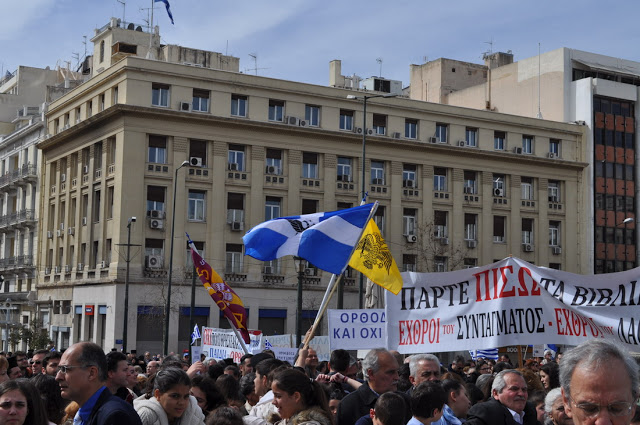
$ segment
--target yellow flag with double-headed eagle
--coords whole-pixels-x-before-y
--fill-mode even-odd
[[[374,220],[369,220],[362,236],[349,262],[349,266],[361,272],[372,281],[382,287],[397,295],[402,288],[403,282],[398,267],[389,250],[387,244],[383,238]]]

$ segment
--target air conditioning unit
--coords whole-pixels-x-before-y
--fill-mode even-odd
[[[366,129],[366,133],[367,135],[371,135],[375,134],[375,131],[372,129]]]
[[[101,261],[99,265],[101,269],[107,268],[108,266],[107,262],[105,261]]]
[[[197,167],[202,167],[203,165],[203,159],[199,157],[190,157],[190,166]]]
[[[179,102],[179,110],[185,112],[190,112],[192,107],[192,104],[189,102]]]
[[[84,166],[83,167],[83,174],[88,174],[89,172],[89,167],[90,166],[86,165]]]
[[[66,130],[70,128],[70,124],[67,124],[62,127],[62,131]]]
[[[52,239],[53,237],[53,232],[51,231],[47,231],[47,237],[48,239]]]
[[[443,245],[449,245],[449,239],[447,238],[440,238],[440,244]]]
[[[467,186],[466,185],[463,189],[463,192],[466,194],[473,194],[473,187]]]
[[[84,267],[84,264],[82,263],[78,263],[76,267],[76,270],[79,271],[83,271]]]
[[[55,274],[60,273],[61,268],[59,267],[61,266],[55,266],[54,268],[54,272]]]
[[[69,229],[68,227],[68,234],[70,235],[74,235],[75,233],[75,229],[74,227],[70,227]]]
[[[149,216],[152,218],[163,218],[164,216],[163,211],[161,210],[150,210],[149,212]]]
[[[242,231],[243,229],[243,222],[239,221],[233,221],[231,224],[231,230],[234,231]]]
[[[504,190],[500,188],[494,188],[493,193],[495,197],[503,197],[504,195]]]
[[[149,222],[149,227],[152,229],[163,229],[164,227],[164,220],[162,219],[151,219]]]
[[[418,238],[417,239],[417,235],[407,235],[406,238],[408,243],[416,243]]]
[[[403,186],[406,187],[411,188],[415,187],[415,181],[410,179],[408,179],[403,181]]]
[[[547,156],[549,159],[553,159],[557,158],[557,154],[554,152],[548,152]]]
[[[64,173],[60,175],[60,182],[66,182],[66,173],[65,175]]]
[[[273,274],[273,267],[269,266],[265,266],[263,269],[263,274],[267,274],[268,275]]]
[[[266,174],[276,175],[279,174],[279,168],[271,165],[267,165],[265,170]]]
[[[299,126],[301,120],[298,118],[294,116],[287,116],[285,119],[286,124],[294,126]]]
[[[440,143],[440,141],[439,137],[429,137],[429,142],[432,143]]]
[[[457,142],[457,146],[461,147],[465,147],[466,145],[466,141],[462,140],[460,140]]]
[[[392,135],[392,136],[394,139],[398,139],[401,138],[401,133],[399,132],[394,132]]]
[[[361,127],[354,127],[353,131],[358,134],[362,134],[363,132],[363,128]]]
[[[522,147],[514,147],[513,152],[517,154],[522,154],[523,152],[523,151]]]
[[[308,124],[307,120],[304,120],[300,119],[298,125],[301,127],[306,127]]]
[[[377,178],[376,179],[372,179],[372,184],[377,185],[382,185],[383,183],[383,179]]]
[[[57,237],[61,237],[63,236],[63,232],[61,230],[57,230],[56,233],[57,233]]]
[[[524,243],[523,246],[523,251],[526,252],[533,252],[534,250],[534,249],[533,245],[528,243]]]
[[[467,246],[469,249],[473,249],[477,247],[477,241],[475,240],[467,240]]]
[[[64,268],[64,272],[66,273],[70,273],[72,268],[70,265],[65,265]]]
[[[83,226],[86,226],[87,224],[87,217],[82,217],[81,222]]]
[[[350,175],[346,174],[342,175],[339,175],[337,176],[337,180],[343,182],[350,182],[351,180]]]
[[[163,259],[161,255],[150,255],[148,256],[147,257],[147,267],[151,269],[158,269],[162,268],[162,261]]]
[[[237,171],[238,169],[238,164],[236,163],[228,163],[228,169],[232,171]]]
[[[51,268],[49,267],[45,267],[44,273],[46,274],[44,275],[49,275],[51,272]]]
[[[317,272],[318,271],[314,268],[305,268],[304,271],[305,276],[316,276]]]
[[[558,246],[554,246],[553,248],[552,246],[552,254],[555,255],[560,255],[562,252],[562,248]]]

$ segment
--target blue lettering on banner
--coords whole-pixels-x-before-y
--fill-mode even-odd
[[[372,323],[386,323],[385,311],[380,314],[378,312],[366,313],[368,312],[354,313],[356,312],[350,314],[346,313],[342,313],[340,316],[340,321],[343,323],[359,323],[363,324]]]

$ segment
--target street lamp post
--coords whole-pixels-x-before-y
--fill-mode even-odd
[[[387,93],[389,94],[369,95],[371,96],[365,95],[360,96],[352,95],[348,95],[346,99],[363,100],[363,116],[362,139],[362,160],[361,168],[362,166],[361,183],[361,200],[364,202],[366,195],[365,178],[366,180],[365,160],[366,156],[366,144],[367,130],[366,126],[367,114],[367,103],[368,99],[377,98],[386,98],[397,97],[397,94]],[[359,288],[358,292],[359,296],[359,308],[362,309],[364,302],[364,278],[361,272],[359,282]],[[341,281],[339,285],[343,285]]]
[[[189,165],[189,161],[185,160],[175,171],[173,197],[172,220],[170,250],[169,265],[168,276],[167,297],[165,313],[165,323],[163,347],[163,354],[168,356],[168,345],[169,335],[170,315],[171,287],[172,283],[173,256],[174,246],[175,222],[176,201],[177,195],[177,182],[178,172],[183,166]]]
[[[299,347],[302,342],[302,300],[304,271],[305,261],[303,258],[295,256],[294,258],[294,262],[296,266],[298,274],[297,297],[296,327],[296,346]]]
[[[136,222],[136,217],[131,217],[128,219],[127,230],[128,233],[127,240],[126,269],[125,280],[124,314],[123,337],[123,345],[122,350],[125,354],[127,351],[128,323],[129,289],[129,282],[130,260],[131,236],[131,227],[133,222]]]

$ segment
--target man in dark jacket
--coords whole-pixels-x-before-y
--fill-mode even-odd
[[[56,378],[60,386],[62,397],[79,403],[80,407],[73,424],[78,423],[78,418],[81,425],[141,425],[141,420],[131,405],[111,394],[104,384],[107,377],[107,364],[105,354],[98,345],[88,342],[81,342],[73,345],[64,352],[60,361]]]
[[[519,371],[511,369],[506,369],[496,375],[492,387],[492,395],[487,402],[477,404],[471,407],[468,413],[468,418],[465,425],[534,425],[538,424],[535,408],[531,403],[527,403],[528,394],[525,379]]]

